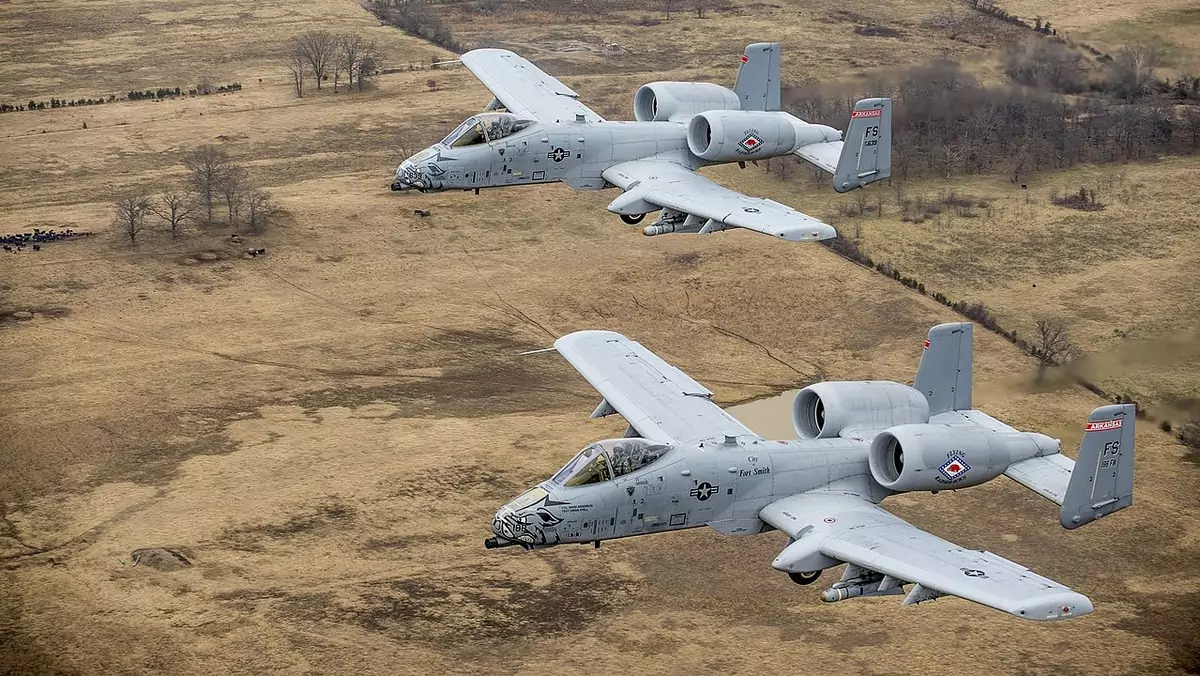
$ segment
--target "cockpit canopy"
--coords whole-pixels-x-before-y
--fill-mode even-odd
[[[465,121],[441,142],[448,147],[461,147],[495,141],[508,136],[529,126],[533,121],[520,118],[512,113],[502,112],[488,112],[473,116]]]
[[[587,446],[555,475],[551,481],[565,487],[583,486],[610,480],[641,469],[652,464],[660,458],[670,449],[669,445],[656,443],[640,438],[625,438],[600,441]]]

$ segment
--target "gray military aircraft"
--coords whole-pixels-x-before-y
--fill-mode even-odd
[[[1060,442],[1043,434],[1019,431],[972,407],[972,324],[951,322],[930,329],[912,387],[889,381],[820,382],[802,389],[793,400],[793,423],[798,440],[762,439],[710,400],[713,393],[638,343],[609,331],[578,331],[558,339],[553,346],[603,397],[591,417],[619,414],[630,423],[624,437],[590,444],[555,474],[501,508],[495,516],[487,548],[517,545],[529,550],[569,543],[585,543],[706,525],[726,534],[749,535],[779,529],[790,539],[771,565],[804,586],[817,580],[823,569],[849,563],[840,579],[821,594],[828,603],[859,596],[904,595],[903,605],[954,595],[1031,620],[1056,620],[1088,614],[1094,608],[1087,597],[992,553],[965,549],[915,527],[879,507],[881,500],[898,493],[965,489],[1003,474],[1061,506],[1060,523],[1070,530],[1132,505],[1135,406],[1103,405],[1089,415],[1076,462],[1060,454]]]
[[[635,121],[607,121],[579,101],[578,94],[512,51],[480,48],[461,55],[461,61],[495,96],[483,113],[472,116],[441,141],[406,160],[398,167],[391,190],[446,191],[563,182],[578,190],[598,190],[615,186],[625,192],[607,207],[629,224],[639,223],[647,213],[661,210],[661,216],[642,231],[649,236],[671,233],[711,233],[739,227],[793,241],[813,241],[836,237],[835,228],[775,201],[741,195],[693,172],[710,164],[755,161],[793,154],[834,175],[833,188],[842,193],[890,177],[891,101],[885,98],[865,99],[855,104],[844,141],[838,129],[806,122],[780,110],[779,44],[757,43],[746,48],[733,90],[716,84],[696,82],[653,82],[638,89],[634,97]]]

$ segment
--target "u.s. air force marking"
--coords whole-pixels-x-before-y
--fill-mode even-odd
[[[715,486],[707,482],[702,482],[697,487],[690,490],[689,493],[691,496],[696,498],[700,501],[705,501],[710,498],[713,494],[719,491],[719,486]]]

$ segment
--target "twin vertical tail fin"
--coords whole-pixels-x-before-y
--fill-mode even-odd
[[[1116,404],[1097,407],[1090,413],[1076,461],[1058,453],[1058,441],[1042,435],[1032,435],[1045,440],[1042,454],[1013,463],[1004,472],[1008,477],[1061,506],[1060,521],[1064,528],[1074,529],[1132,505],[1133,492],[1135,408],[1134,404]],[[930,329],[913,386],[927,398],[931,416],[949,411],[970,410],[972,406],[972,323],[943,323]]]
[[[747,46],[741,59],[742,63],[735,80],[734,90],[740,100],[740,109],[744,111],[777,111],[781,109],[780,78],[780,49],[778,43],[755,43]]]
[[[1060,522],[1064,528],[1074,529],[1131,505],[1133,494],[1133,461],[1135,416],[1136,410],[1134,404],[1116,404],[1097,408],[1090,415],[1068,485],[1060,514]]]
[[[973,323],[966,322],[941,324],[930,329],[919,364],[913,387],[924,394],[928,402],[931,416],[948,411],[972,409]]]
[[[855,105],[843,141],[833,180],[834,191],[842,193],[891,177],[892,101],[888,98],[871,98],[858,101]]]
[[[1005,475],[1060,506],[1060,523],[1064,528],[1074,529],[1132,505],[1133,490],[1135,406],[1130,404],[1100,406],[1090,413],[1076,461],[1055,452],[1016,462],[1007,468]]]
[[[809,143],[796,150],[797,155],[834,175],[833,185],[836,192],[845,192],[891,177],[892,102],[887,98],[870,98],[857,101],[842,141]],[[741,58],[742,63],[736,77],[734,88],[742,111],[781,111],[780,48],[779,43],[755,43],[747,46]]]

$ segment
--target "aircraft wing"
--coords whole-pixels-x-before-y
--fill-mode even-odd
[[[620,413],[643,438],[669,443],[697,442],[712,439],[723,439],[725,434],[757,436],[711,400],[712,392],[635,341],[611,331],[578,331],[559,338],[553,346],[604,398],[592,417]]]
[[[916,585],[906,596],[903,604],[918,603],[945,595],[956,596],[1030,620],[1067,619],[1092,612],[1092,604],[1087,597],[990,552],[965,549],[917,528],[863,498],[845,494],[807,493],[784,498],[765,507],[759,515],[764,521],[790,534],[794,540],[772,564],[785,571],[790,560],[804,566],[801,556],[814,550],[827,557],[852,564],[841,582],[825,592],[834,596],[825,600],[898,593],[909,583]]]
[[[476,49],[461,55],[461,61],[492,93],[498,102],[512,113],[546,122],[574,122],[577,115],[583,115],[586,122],[604,121],[601,116],[579,102],[577,93],[524,58],[508,50],[494,49]]]
[[[764,198],[749,197],[719,185],[681,165],[667,160],[636,160],[615,165],[604,171],[603,176],[608,182],[621,188],[626,192],[609,206],[609,210],[621,214],[623,206],[643,202],[690,216],[672,229],[662,231],[709,233],[735,227],[743,228],[791,241],[814,241],[837,237],[833,227],[783,204]]]

